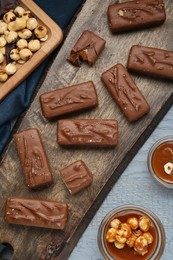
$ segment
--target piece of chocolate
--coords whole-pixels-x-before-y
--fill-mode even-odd
[[[154,26],[162,24],[165,21],[166,17],[164,5],[163,0],[137,0],[133,1],[129,1],[121,3],[116,3],[108,7],[108,20],[111,31],[115,33],[120,32],[132,30]]]
[[[73,195],[77,193],[90,185],[91,185],[93,179],[93,175],[92,174],[88,168],[82,160],[78,160],[64,168],[59,170],[60,174],[61,177],[64,183],[71,194]]]
[[[48,200],[42,200],[27,198],[21,198],[11,197],[7,199],[6,203],[4,219],[7,223],[15,224],[31,226],[47,228],[58,229],[64,229],[66,225],[68,217],[68,207],[66,203]]]
[[[92,66],[104,48],[105,46],[106,41],[94,33],[90,31],[86,30],[87,31],[84,31],[74,46],[68,59],[66,59],[72,63],[72,64],[76,66],[80,66],[81,64],[81,60],[86,61],[87,61],[90,66]]]
[[[87,81],[89,82],[86,82],[68,87],[57,89],[53,91],[45,93],[40,96],[40,102],[41,104],[42,112],[45,118],[50,119],[54,117],[81,110],[88,108],[95,107],[98,103],[97,93],[96,92],[95,87],[92,81]]]
[[[108,147],[117,145],[118,141],[118,123],[116,120],[96,119],[68,119],[64,120],[59,120],[58,123],[58,144],[63,145],[72,146],[70,145],[85,146]]]
[[[159,78],[173,79],[173,51],[171,51],[160,49],[135,45],[131,48],[129,55],[127,66],[128,70],[134,72]]]
[[[140,91],[131,77],[124,66],[120,64],[117,64],[102,74],[101,79],[104,84],[118,105],[124,114],[130,122],[138,119],[144,115],[145,114],[149,112],[150,108],[147,102]]]
[[[14,135],[14,139],[22,168],[23,171],[25,176],[26,183],[30,189],[39,189],[50,185],[53,181],[52,175],[48,160],[38,131],[36,128],[30,128],[23,131],[19,132]]]

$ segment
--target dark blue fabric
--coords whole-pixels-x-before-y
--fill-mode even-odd
[[[49,57],[23,82],[12,92],[0,103],[0,154],[1,154],[10,136],[12,126],[11,125],[11,121],[17,117],[29,106],[32,96],[40,78],[46,67],[51,57]],[[63,30],[66,28],[73,16],[80,6],[84,0],[50,0],[46,1],[42,0],[34,0]]]

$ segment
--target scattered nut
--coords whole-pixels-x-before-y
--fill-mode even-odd
[[[28,48],[29,48],[31,52],[35,52],[40,49],[41,45],[39,40],[35,39],[37,40],[31,40],[28,44]]]
[[[123,237],[128,238],[131,234],[131,229],[130,225],[126,223],[122,223],[121,225],[120,223],[120,229],[123,233],[122,234]]]
[[[140,229],[144,232],[147,232],[149,230],[151,223],[148,217],[146,216],[142,216],[139,220],[139,225]]]
[[[116,229],[118,229],[120,224],[121,224],[121,221],[118,219],[113,219],[110,224],[110,226]]]
[[[40,38],[40,41],[44,42],[45,41],[48,39],[48,34],[46,34],[46,36],[42,38]]]
[[[17,61],[21,58],[20,57],[18,49],[12,49],[10,53],[10,58],[15,61]]]
[[[0,20],[0,34],[3,34],[7,29],[7,25],[4,21]]]
[[[7,73],[2,70],[0,70],[0,82],[4,82],[8,79],[8,75],[6,74]]]
[[[15,13],[17,17],[19,17],[23,16],[23,15],[25,11],[23,8],[24,7],[18,6],[17,6],[14,11],[14,13]]]
[[[106,235],[106,240],[110,243],[111,243],[115,242],[116,238],[115,240],[116,234],[116,229],[113,228],[109,228]]]
[[[32,32],[28,29],[24,28],[26,29],[22,29],[22,30],[18,32],[19,37],[23,39],[28,39],[32,36]]]
[[[9,75],[13,75],[15,73],[17,69],[16,70],[16,65],[12,64],[14,63],[9,63],[5,68],[5,72]]]
[[[3,56],[2,52],[0,52],[0,64],[4,62],[4,54]]]
[[[40,38],[38,39],[45,37],[47,33],[47,28],[45,26],[41,25],[40,25],[36,27],[34,31],[35,34],[37,38]]]
[[[9,22],[17,20],[16,19],[16,18],[15,14],[11,11],[7,12],[6,14],[4,14],[3,18],[4,22],[8,24]]]
[[[5,36],[1,36],[0,39],[0,48],[4,47],[5,46],[7,42],[5,38],[3,37]]]
[[[8,30],[11,31],[15,31],[15,21],[11,21],[13,22],[8,23]]]
[[[137,238],[135,242],[134,246],[135,252],[136,250],[139,254],[143,255],[147,253],[148,251],[147,249],[148,243],[147,239],[143,236],[141,236]]]
[[[20,49],[19,54],[21,59],[25,61],[29,60],[32,56],[33,55],[31,51],[29,49],[25,48],[21,50]]]
[[[153,241],[154,240],[152,234],[149,232],[147,232],[142,235],[145,237],[148,242],[148,244],[151,244]]]
[[[34,30],[38,25],[38,24],[37,20],[33,17],[31,19],[30,17],[27,21],[26,27],[30,30]]]
[[[19,39],[21,40],[17,41],[16,45],[20,50],[28,47],[28,42],[24,39]]]
[[[14,31],[7,31],[3,34],[5,35],[5,40],[6,38],[7,43],[11,43],[16,41],[17,39],[17,33]]]
[[[127,222],[133,230],[137,229],[139,225],[139,222],[137,218],[135,217],[131,217],[133,218],[129,218],[127,221]]]
[[[23,15],[23,19],[24,17],[26,21],[30,18],[32,17],[32,15],[30,11],[25,11]]]
[[[24,29],[26,26],[26,22],[25,18],[21,17],[17,17],[15,23],[15,30],[18,31]]]
[[[117,242],[122,243],[122,244],[126,243],[127,240],[128,239],[120,235],[118,235],[118,230],[117,233],[115,237]]]
[[[134,245],[134,244],[137,238],[135,235],[136,234],[131,233],[133,234],[127,239],[126,243],[130,248],[135,246]]]

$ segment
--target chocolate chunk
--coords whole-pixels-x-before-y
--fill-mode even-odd
[[[81,60],[86,61],[87,61],[90,66],[92,66],[104,48],[105,46],[106,41],[94,33],[90,31],[84,31],[80,37],[71,51],[71,53],[68,59],[66,59],[72,63],[72,64],[76,66],[80,66],[81,64]]]
[[[102,74],[101,78],[104,84],[124,114],[130,122],[138,119],[141,117],[145,114],[149,112],[150,108],[147,102],[140,91],[131,77],[124,66],[120,64],[117,64]]]
[[[67,119],[65,120],[59,120],[58,123],[58,144],[63,145],[92,146],[100,147],[104,147],[108,146],[108,147],[117,145],[118,141],[118,123],[116,120],[94,119]]]
[[[11,197],[7,199],[6,204],[4,219],[7,223],[15,224],[31,226],[48,228],[57,229],[64,229],[66,225],[68,216],[68,207],[66,203],[54,201],[46,200],[42,200],[27,198],[19,198]]]
[[[42,142],[39,134],[38,130],[34,128],[30,128],[23,131],[19,132],[14,135],[14,139],[22,168],[23,171],[25,176],[26,183],[30,189],[37,189],[42,188],[46,186],[49,186],[53,181],[51,170],[48,161]]]
[[[88,108],[95,107],[98,103],[97,94],[95,88],[95,87],[92,81],[88,81],[88,82],[83,83],[64,88],[54,90],[54,91],[49,92],[45,93],[40,96],[40,100],[43,116],[44,114],[45,118],[50,119],[54,117],[66,114],[72,112],[82,110]]]
[[[154,26],[162,24],[165,21],[166,17],[164,5],[163,0],[146,0],[138,1],[140,0],[136,0],[134,1],[129,1],[121,3],[117,3],[109,6],[108,9],[108,19],[111,31],[117,33],[115,32],[120,32],[132,30]]]
[[[59,170],[60,174],[61,177],[64,183],[71,194],[73,195],[77,193],[86,187],[90,185],[91,185],[93,178],[92,174],[88,168],[82,160],[80,160],[71,164],[64,168]]]
[[[166,50],[147,47],[145,47],[136,45],[131,48],[129,55],[127,67],[129,71],[137,72],[138,73],[155,77],[171,79],[173,79],[173,52],[171,51]]]

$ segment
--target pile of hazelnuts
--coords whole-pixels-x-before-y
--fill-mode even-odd
[[[151,223],[150,219],[146,216],[141,216],[140,218],[132,217],[128,218],[126,222],[122,223],[118,218],[113,219],[110,224],[111,227],[108,230],[106,234],[106,238],[107,242],[112,243],[114,243],[114,246],[118,249],[122,249],[127,245],[128,247],[133,248],[136,253],[143,256],[144,255],[149,252],[148,251],[148,246],[153,243],[153,237],[150,231]]]
[[[26,11],[22,6],[18,6],[13,10],[11,10],[4,14],[2,20],[0,20],[0,82],[5,82],[9,76],[14,74],[17,70],[16,63],[23,64],[29,60],[35,52],[39,50],[41,46],[41,42],[47,41],[48,37],[47,28],[44,26],[39,24],[38,20],[36,19],[30,11]],[[11,62],[7,64],[3,69],[1,65],[5,62],[6,46],[13,43],[14,47],[9,54]]]

